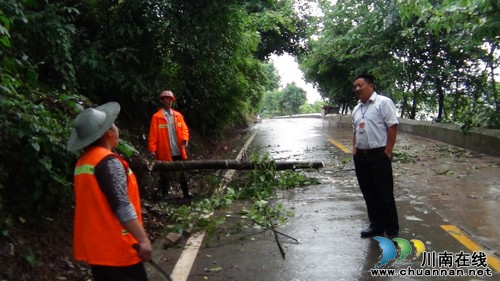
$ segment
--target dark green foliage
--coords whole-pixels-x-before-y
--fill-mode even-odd
[[[300,35],[291,1],[269,1],[257,11],[250,11],[251,2],[235,0],[221,1],[162,1],[154,0],[140,1],[130,0],[120,1],[76,0],[53,1],[37,0],[1,0],[0,5],[0,224],[2,246],[15,243],[15,257],[0,255],[0,264],[6,257],[15,264],[9,274],[26,281],[26,276],[36,276],[37,280],[53,280],[56,275],[45,272],[49,266],[41,264],[47,259],[45,249],[51,242],[46,239],[34,249],[12,239],[10,235],[24,226],[26,222],[40,222],[38,231],[45,232],[52,225],[47,218],[62,217],[69,222],[73,199],[73,168],[78,155],[66,151],[65,147],[73,119],[80,109],[113,100],[122,104],[118,125],[124,131],[138,132],[138,136],[123,134],[122,152],[127,156],[135,152],[129,139],[144,141],[141,135],[146,135],[151,115],[158,109],[157,96],[162,90],[171,89],[177,97],[176,107],[184,114],[192,131],[206,137],[221,135],[230,127],[244,125],[256,113],[263,93],[276,88],[278,83],[268,64],[259,59],[275,52],[296,50]],[[265,28],[254,26],[260,13],[277,18],[280,22],[268,21]],[[70,223],[61,233],[60,237],[68,238]],[[266,31],[278,29],[282,32],[270,34]],[[2,272],[0,279],[13,277]],[[202,221],[208,227],[212,225]]]
[[[306,101],[306,93],[303,89],[299,87],[293,82],[292,84],[288,84],[283,90],[283,93],[279,102],[279,103],[283,109],[283,112],[287,114],[298,114],[301,105],[303,105]]]
[[[308,42],[309,51],[300,57],[300,64],[307,80],[316,83],[322,95],[330,104],[341,106],[344,114],[354,107],[356,101],[351,86],[354,76],[367,71],[376,77],[376,91],[394,99],[402,118],[431,120],[463,124],[464,129],[473,126],[484,126],[492,128],[499,128],[497,122],[500,109],[500,100],[495,73],[499,65],[498,48],[500,42],[498,30],[500,10],[496,1],[437,1],[387,0],[371,1],[338,0],[334,4],[330,1],[321,1],[324,14],[324,28]]]
[[[164,19],[170,22],[162,37],[170,40],[163,46],[169,49],[169,53],[176,66],[177,77],[184,82],[173,90],[179,95],[178,106],[185,114],[190,125],[199,129],[202,134],[207,135],[220,134],[228,124],[241,122],[244,111],[249,109],[249,101],[258,100],[263,87],[264,69],[260,62],[252,58],[252,54],[255,50],[259,39],[254,35],[245,31],[245,12],[237,6],[237,1],[199,1],[193,2],[174,3],[161,12],[169,17]]]
[[[10,12],[23,11],[22,17],[15,15],[15,20],[12,25],[11,37],[12,47],[9,53],[20,58],[22,56],[31,63],[37,66],[32,69],[36,72],[39,82],[54,89],[74,89],[75,85],[75,70],[72,59],[72,38],[76,31],[73,21],[78,12],[76,9],[65,5],[61,3],[47,3],[35,1],[27,1],[23,10],[21,5],[11,6]]]
[[[250,23],[251,28],[256,30],[260,35],[261,39],[257,47],[256,57],[261,60],[268,59],[272,53],[280,55],[286,53],[297,55],[304,51],[303,41],[307,36],[309,26],[314,26],[307,19],[299,16],[294,7],[297,1],[289,0],[283,0],[279,1],[245,1],[244,6],[249,15]],[[303,5],[307,5],[307,3],[300,3]]]
[[[0,49],[2,55],[0,76],[2,83],[0,105],[0,156],[2,160],[0,178],[0,207],[2,216],[41,213],[66,208],[71,201],[72,163],[76,157],[66,151],[65,146],[70,127],[68,125],[70,119],[81,106],[75,103],[76,97],[40,86],[44,84],[58,88],[65,84],[70,84],[73,79],[68,54],[67,41],[71,28],[66,29],[62,19],[57,14],[55,5],[50,7],[37,16],[21,12],[21,7],[14,2],[5,2],[4,12],[11,12],[4,15],[3,26],[7,27],[2,39],[8,39],[11,44],[3,44]],[[36,53],[36,48],[23,48],[23,44],[31,45],[25,36],[32,36],[39,41],[39,45],[52,50],[52,53]],[[44,37],[51,39],[50,34],[55,31],[60,32],[53,36],[63,41],[49,43],[44,41]],[[24,30],[30,18],[38,20],[33,29]],[[40,69],[46,67],[40,61],[58,66],[47,72]],[[9,29],[16,25],[21,29],[15,34]],[[48,20],[47,27],[39,26],[44,20]],[[31,51],[30,55],[21,50]],[[54,45],[45,46],[45,43]],[[61,59],[66,60],[63,64]]]
[[[158,47],[160,33],[157,32],[157,21],[153,13],[153,1],[84,1],[75,5],[81,11],[75,21],[77,32],[75,37],[73,50],[78,83],[78,91],[99,104],[112,100],[119,102],[124,109],[120,118],[135,124],[147,122],[148,116],[154,109],[157,95],[162,91],[166,83],[163,72],[164,63],[161,51]]]
[[[296,25],[297,16],[293,11],[291,1],[268,1],[264,4],[236,0],[220,1],[79,1],[5,0],[0,3],[0,53],[1,105],[0,118],[1,137],[0,208],[4,209],[17,206],[12,212],[55,209],[64,205],[67,209],[71,195],[72,169],[77,156],[66,152],[65,145],[70,129],[70,121],[79,109],[113,100],[121,104],[122,109],[118,123],[124,129],[130,126],[142,128],[145,135],[152,114],[158,108],[157,97],[163,89],[171,89],[177,96],[176,107],[185,115],[190,128],[205,136],[220,135],[229,127],[243,125],[249,117],[257,113],[259,103],[264,92],[276,88],[278,81],[266,63],[258,59],[274,52],[291,51],[295,49],[302,33]],[[265,26],[256,26],[258,18],[265,15],[268,20]],[[265,33],[276,28],[282,31],[279,35]]]
[[[73,163],[74,156],[66,151],[65,144],[69,131],[67,115],[71,113],[71,108],[75,108],[74,103],[71,99],[61,100],[56,103],[50,98],[48,93],[37,92],[33,91],[30,95],[23,95],[16,92],[4,92],[0,101],[0,157],[2,161],[0,177],[0,198],[3,202],[1,208],[13,214],[25,214],[33,211],[38,212],[54,210],[64,207],[70,202],[72,191],[71,187]]]

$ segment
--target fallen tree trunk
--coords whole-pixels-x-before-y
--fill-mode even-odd
[[[273,168],[276,170],[285,170],[292,169],[290,170],[311,168],[316,169],[325,167],[322,161],[272,161],[264,163],[252,162],[253,161],[227,160],[188,160],[186,161],[175,161],[171,162],[163,161],[155,161],[151,167],[150,165],[150,170],[155,171],[174,171],[197,170],[203,170],[210,169],[217,170],[221,169],[246,170],[251,170],[259,168]]]

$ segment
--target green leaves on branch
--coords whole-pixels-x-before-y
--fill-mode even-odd
[[[70,128],[67,114],[72,112],[74,107],[69,103],[61,101],[55,105],[49,98],[47,93],[35,91],[28,95],[22,95],[15,92],[5,92],[0,100],[0,156],[3,160],[0,176],[0,202],[4,201],[2,212],[25,213],[58,210],[70,202],[72,191],[71,186],[73,165],[71,165],[74,155],[66,152],[65,145]]]
[[[243,219],[248,219],[266,226],[271,218],[275,223],[285,223],[288,217],[293,216],[293,211],[287,210],[280,204],[274,204],[275,199],[276,189],[288,189],[318,183],[317,179],[311,178],[307,178],[299,172],[289,171],[276,171],[273,167],[273,161],[267,156],[260,157],[256,156],[250,157],[259,164],[257,169],[246,172],[239,172],[242,174],[233,179],[223,194],[214,194],[211,198],[207,198],[195,201],[191,206],[182,206],[177,208],[164,204],[159,204],[173,220],[175,224],[168,226],[167,231],[171,231],[180,232],[184,229],[196,230],[201,229],[206,229],[210,235],[218,226],[225,222],[225,217],[214,215],[216,210],[221,210],[232,204],[234,200],[242,200],[250,202],[251,208],[242,207],[239,213]],[[220,182],[216,184],[219,186]]]

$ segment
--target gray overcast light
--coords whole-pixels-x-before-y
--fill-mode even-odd
[[[288,54],[285,54],[280,56],[272,55],[271,58],[271,62],[273,63],[277,70],[281,80],[281,88],[283,88],[289,83],[295,82],[296,85],[301,88],[307,92],[307,99],[308,103],[313,103],[321,99],[319,92],[310,84],[305,82],[302,71],[299,69],[298,64],[295,60],[295,58]]]

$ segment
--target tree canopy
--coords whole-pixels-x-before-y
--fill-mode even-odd
[[[294,9],[295,1],[247,1],[243,0],[175,1],[146,0],[100,1],[90,0],[80,1],[2,0],[0,4],[0,141],[0,168],[0,212],[7,217],[10,211],[23,213],[65,206],[71,199],[72,168],[77,154],[66,152],[65,144],[70,131],[71,120],[82,108],[114,100],[121,104],[122,109],[118,123],[141,128],[145,135],[151,117],[160,105],[157,101],[158,94],[165,89],[172,90],[176,96],[175,107],[183,113],[191,129],[206,137],[219,137],[227,128],[244,125],[247,119],[258,112],[258,106],[264,92],[277,88],[278,83],[267,60],[270,54],[288,52],[295,54],[301,50],[307,26],[305,17]]]
[[[358,74],[368,72],[376,77],[377,90],[391,97],[396,103],[402,117],[414,119],[434,120],[440,122],[451,122],[459,124],[465,129],[475,126],[494,128],[500,128],[500,98],[498,92],[498,72],[499,58],[498,45],[500,38],[500,8],[496,0],[455,1],[369,0],[339,0],[334,3],[330,1],[321,1],[321,7],[324,14],[323,26],[307,43],[307,52],[300,56],[300,65],[308,81],[315,83],[323,97],[331,103],[342,107],[345,114],[356,103],[351,86],[353,78]]]
[[[283,89],[268,91],[265,93],[260,106],[260,113],[264,117],[270,117],[286,115],[292,115],[302,113],[320,113],[322,102],[320,101],[312,105],[307,103],[307,94],[305,90],[299,87],[293,82],[286,85]]]

